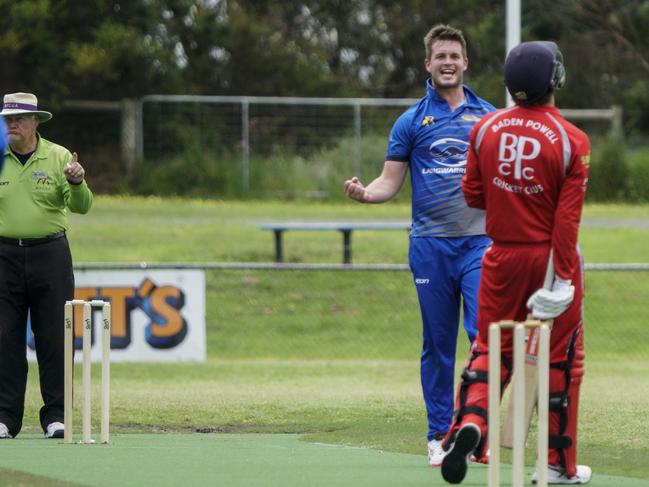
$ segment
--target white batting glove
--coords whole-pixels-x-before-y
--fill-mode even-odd
[[[533,293],[527,301],[527,307],[532,310],[532,315],[538,319],[545,320],[555,318],[563,313],[572,303],[574,296],[574,288],[570,280],[566,280],[556,277],[551,290],[540,289]]]

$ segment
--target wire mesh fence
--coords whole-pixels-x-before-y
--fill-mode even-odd
[[[385,139],[393,122],[404,109],[416,101],[412,99],[356,99],[269,97],[241,97],[150,95],[141,99],[141,120],[138,151],[140,159],[159,159],[180,154],[189,147],[200,147],[201,152],[210,152],[214,161],[238,167],[242,193],[266,189],[259,181],[265,181],[268,173],[273,173],[276,192],[289,192],[293,189],[287,186],[285,178],[310,180],[302,190],[326,191],[327,177],[331,175],[350,174],[374,174],[384,159]]]
[[[260,97],[245,97],[170,95],[147,95],[140,99],[109,102],[69,100],[55,111],[55,120],[40,127],[42,135],[77,152],[87,169],[89,181],[98,192],[174,193],[195,196],[239,196],[263,194],[273,196],[305,195],[318,199],[338,194],[341,175],[357,175],[363,178],[373,177],[379,173],[383,163],[389,131],[396,118],[416,99]],[[637,118],[634,112],[611,109],[562,110],[567,117],[587,132],[594,143],[611,133],[633,137],[634,147],[646,147],[646,138],[626,129],[627,121]],[[161,180],[145,181],[154,178],[174,180],[170,185],[159,188]],[[192,194],[192,189],[202,184],[207,187],[203,194]],[[185,188],[179,182],[193,178],[192,184]]]
[[[149,95],[141,99],[141,117],[138,141],[138,158],[143,159],[158,159],[178,154],[188,147],[200,147],[200,152],[210,151],[216,161],[227,161],[228,166],[240,165],[240,185],[243,193],[266,189],[261,182],[267,172],[272,172],[282,191],[290,191],[280,173],[288,171],[291,178],[302,178],[308,181],[302,186],[312,191],[328,191],[327,176],[332,176],[337,186],[342,173],[367,178],[377,174],[384,160],[387,136],[393,123],[406,108],[418,100],[413,99],[258,97],[197,96],[183,95]],[[565,115],[593,134],[612,133],[621,135],[622,111],[618,108],[596,110],[567,110]]]

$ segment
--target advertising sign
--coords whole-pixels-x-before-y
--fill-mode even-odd
[[[99,300],[110,302],[112,311],[111,350],[111,362],[203,362],[206,356],[205,309],[205,278],[203,270],[144,270],[109,270],[75,271],[75,299],[88,301]],[[92,319],[92,361],[99,361],[101,349],[101,308],[93,308]],[[81,361],[82,333],[82,306],[75,306],[75,361]],[[28,325],[28,360],[35,360],[34,338]],[[63,329],[64,323],[51,323]]]

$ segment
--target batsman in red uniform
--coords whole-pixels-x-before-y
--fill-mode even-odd
[[[442,464],[442,475],[449,483],[459,483],[464,479],[471,456],[487,462],[488,372],[488,328],[490,323],[505,320],[523,321],[531,310],[534,317],[545,320],[554,318],[550,348],[550,383],[549,482],[553,484],[584,484],[591,479],[591,468],[576,464],[577,438],[577,417],[580,385],[583,374],[583,263],[577,243],[578,231],[588,176],[590,145],[587,135],[565,120],[554,104],[554,91],[565,83],[565,70],[561,53],[554,42],[524,42],[510,51],[504,66],[505,83],[516,105],[485,116],[474,127],[471,134],[467,170],[462,182],[462,188],[469,207],[486,209],[486,231],[494,244],[484,253],[478,304],[478,334],[462,377],[456,401],[455,420],[443,444],[447,453]],[[512,373],[512,332],[503,331],[501,383],[508,384]],[[554,267],[554,280],[550,289],[542,289],[550,257]]]

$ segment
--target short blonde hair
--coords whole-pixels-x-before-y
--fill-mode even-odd
[[[467,50],[466,41],[463,35],[462,31],[445,24],[439,24],[430,29],[430,31],[424,36],[424,42],[426,55],[426,59],[430,59],[432,55],[432,46],[435,42],[440,40],[455,41],[461,43],[464,58],[467,58]]]

